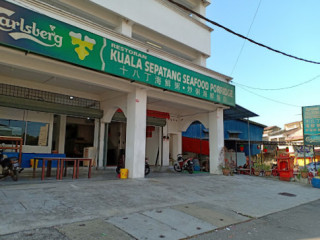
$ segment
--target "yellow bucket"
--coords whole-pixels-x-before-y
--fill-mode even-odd
[[[34,159],[30,159],[31,168],[33,168],[34,164]],[[35,168],[38,168],[38,161],[40,160],[36,160],[36,163]]]
[[[127,179],[128,177],[128,169],[123,168],[121,169],[120,170],[120,178],[123,179]]]

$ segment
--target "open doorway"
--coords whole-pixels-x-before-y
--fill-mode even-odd
[[[120,108],[114,114],[111,123],[107,124],[106,125],[108,129],[105,134],[107,134],[105,147],[107,147],[107,151],[104,152],[107,154],[106,161],[106,166],[116,166],[119,160],[123,157],[125,153],[126,143],[126,134],[127,120],[124,114]],[[149,164],[152,165],[158,166],[162,165],[162,145],[161,145],[163,136],[162,132],[163,128],[166,124],[166,119],[169,119],[169,114],[152,110],[147,110],[146,145],[146,156],[149,160]]]
[[[94,142],[94,128],[95,126],[94,119],[79,118],[73,117],[67,117],[66,126],[65,150],[65,153],[67,157],[83,157],[84,152],[84,148],[88,147],[92,147]]]
[[[150,125],[146,127],[146,151],[145,153],[148,160],[149,165],[154,166],[162,166],[162,155],[161,157],[162,148],[160,139],[161,137],[160,131],[162,131],[162,127],[156,126],[150,126]]]
[[[111,122],[108,126],[108,139],[107,166],[116,166],[120,158],[125,154],[126,140],[126,123],[124,122]]]

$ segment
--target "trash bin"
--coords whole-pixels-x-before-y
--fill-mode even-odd
[[[128,177],[128,169],[123,168],[121,169],[120,170],[120,178],[123,179],[127,179]]]
[[[320,188],[320,177],[319,176],[315,176],[317,177],[312,178],[311,183],[314,188]]]

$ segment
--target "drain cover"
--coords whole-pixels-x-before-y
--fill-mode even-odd
[[[289,193],[285,192],[281,192],[283,193],[277,193],[280,195],[291,197],[296,197],[296,195],[294,194]]]

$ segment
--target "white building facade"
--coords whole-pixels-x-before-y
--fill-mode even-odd
[[[118,159],[125,155],[125,166],[129,171],[129,178],[144,178],[144,163],[146,156],[152,165],[168,166],[170,158],[175,158],[182,150],[182,134],[193,121],[201,121],[210,131],[209,141],[210,155],[210,173],[220,174],[218,167],[224,146],[223,125],[223,110],[235,104],[235,87],[229,84],[231,78],[206,68],[206,60],[211,54],[210,38],[212,30],[201,20],[166,0],[86,0],[82,1],[70,0],[10,0],[0,1],[0,135],[20,136],[24,139],[23,152],[44,153],[59,152],[71,157],[82,155],[85,147],[93,147],[96,152],[95,160],[98,167],[112,166],[117,164]],[[177,2],[203,15],[210,1],[196,0],[181,0]]]

